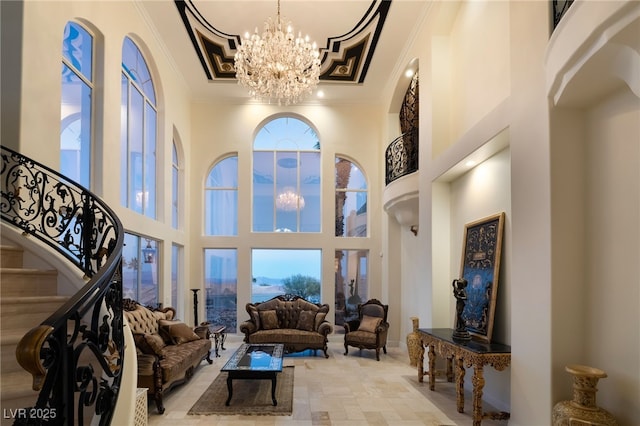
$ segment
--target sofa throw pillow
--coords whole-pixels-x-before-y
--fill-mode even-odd
[[[316,312],[312,311],[301,311],[299,315],[297,326],[296,328],[300,330],[313,331],[315,326],[315,320]]]
[[[376,332],[376,328],[378,327],[382,320],[382,318],[364,315],[360,323],[358,330],[363,331],[374,333]]]
[[[184,323],[180,321],[174,321],[163,320],[159,321],[160,330],[162,330],[170,336],[173,343],[174,344],[178,345],[192,341],[199,340],[200,338],[189,326]]]
[[[154,354],[160,355],[163,349],[166,345],[162,337],[158,334],[144,334],[144,338],[148,346],[152,349]]]
[[[279,324],[277,314],[275,310],[265,310],[259,312],[260,316],[261,328],[266,330],[279,328]]]

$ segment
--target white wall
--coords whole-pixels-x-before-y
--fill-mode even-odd
[[[609,375],[598,383],[598,405],[614,413],[621,424],[635,424],[640,417],[640,332],[636,329],[640,319],[640,279],[632,272],[640,262],[639,238],[640,229],[640,99],[626,89],[604,100],[586,112],[584,119],[586,130],[585,186],[586,190],[585,217],[585,232],[586,246],[583,261],[585,273],[583,310],[585,319],[584,354],[574,361],[602,369]]]

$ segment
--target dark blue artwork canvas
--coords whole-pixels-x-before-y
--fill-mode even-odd
[[[504,212],[494,215],[466,225],[464,237],[464,248],[461,271],[461,276],[469,282],[466,288],[467,297],[462,315],[463,320],[468,331],[484,340],[490,342],[492,331],[499,272],[504,216]]]

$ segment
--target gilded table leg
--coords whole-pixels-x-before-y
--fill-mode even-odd
[[[450,357],[446,359],[446,377],[448,382],[453,382],[454,378],[453,369],[452,363],[453,365],[453,357]]]
[[[482,401],[483,389],[485,382],[483,375],[483,365],[475,365],[474,368],[474,374],[472,379],[473,387],[473,426],[480,426],[483,415],[482,406]]]
[[[420,346],[420,348],[418,354],[417,364],[418,374],[418,382],[421,383],[423,382],[424,372],[424,346],[421,341]]]
[[[429,376],[430,390],[435,390],[435,380],[436,376],[435,371],[435,365],[436,357],[434,345],[430,345],[429,348],[428,356],[429,362]]]
[[[464,379],[465,375],[464,362],[462,358],[456,358],[456,394],[457,410],[460,414],[464,412]]]

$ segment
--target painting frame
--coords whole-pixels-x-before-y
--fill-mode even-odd
[[[490,343],[492,338],[499,279],[505,216],[504,211],[466,224],[464,229],[460,276],[467,281],[467,297],[461,317],[468,332],[475,339]]]

